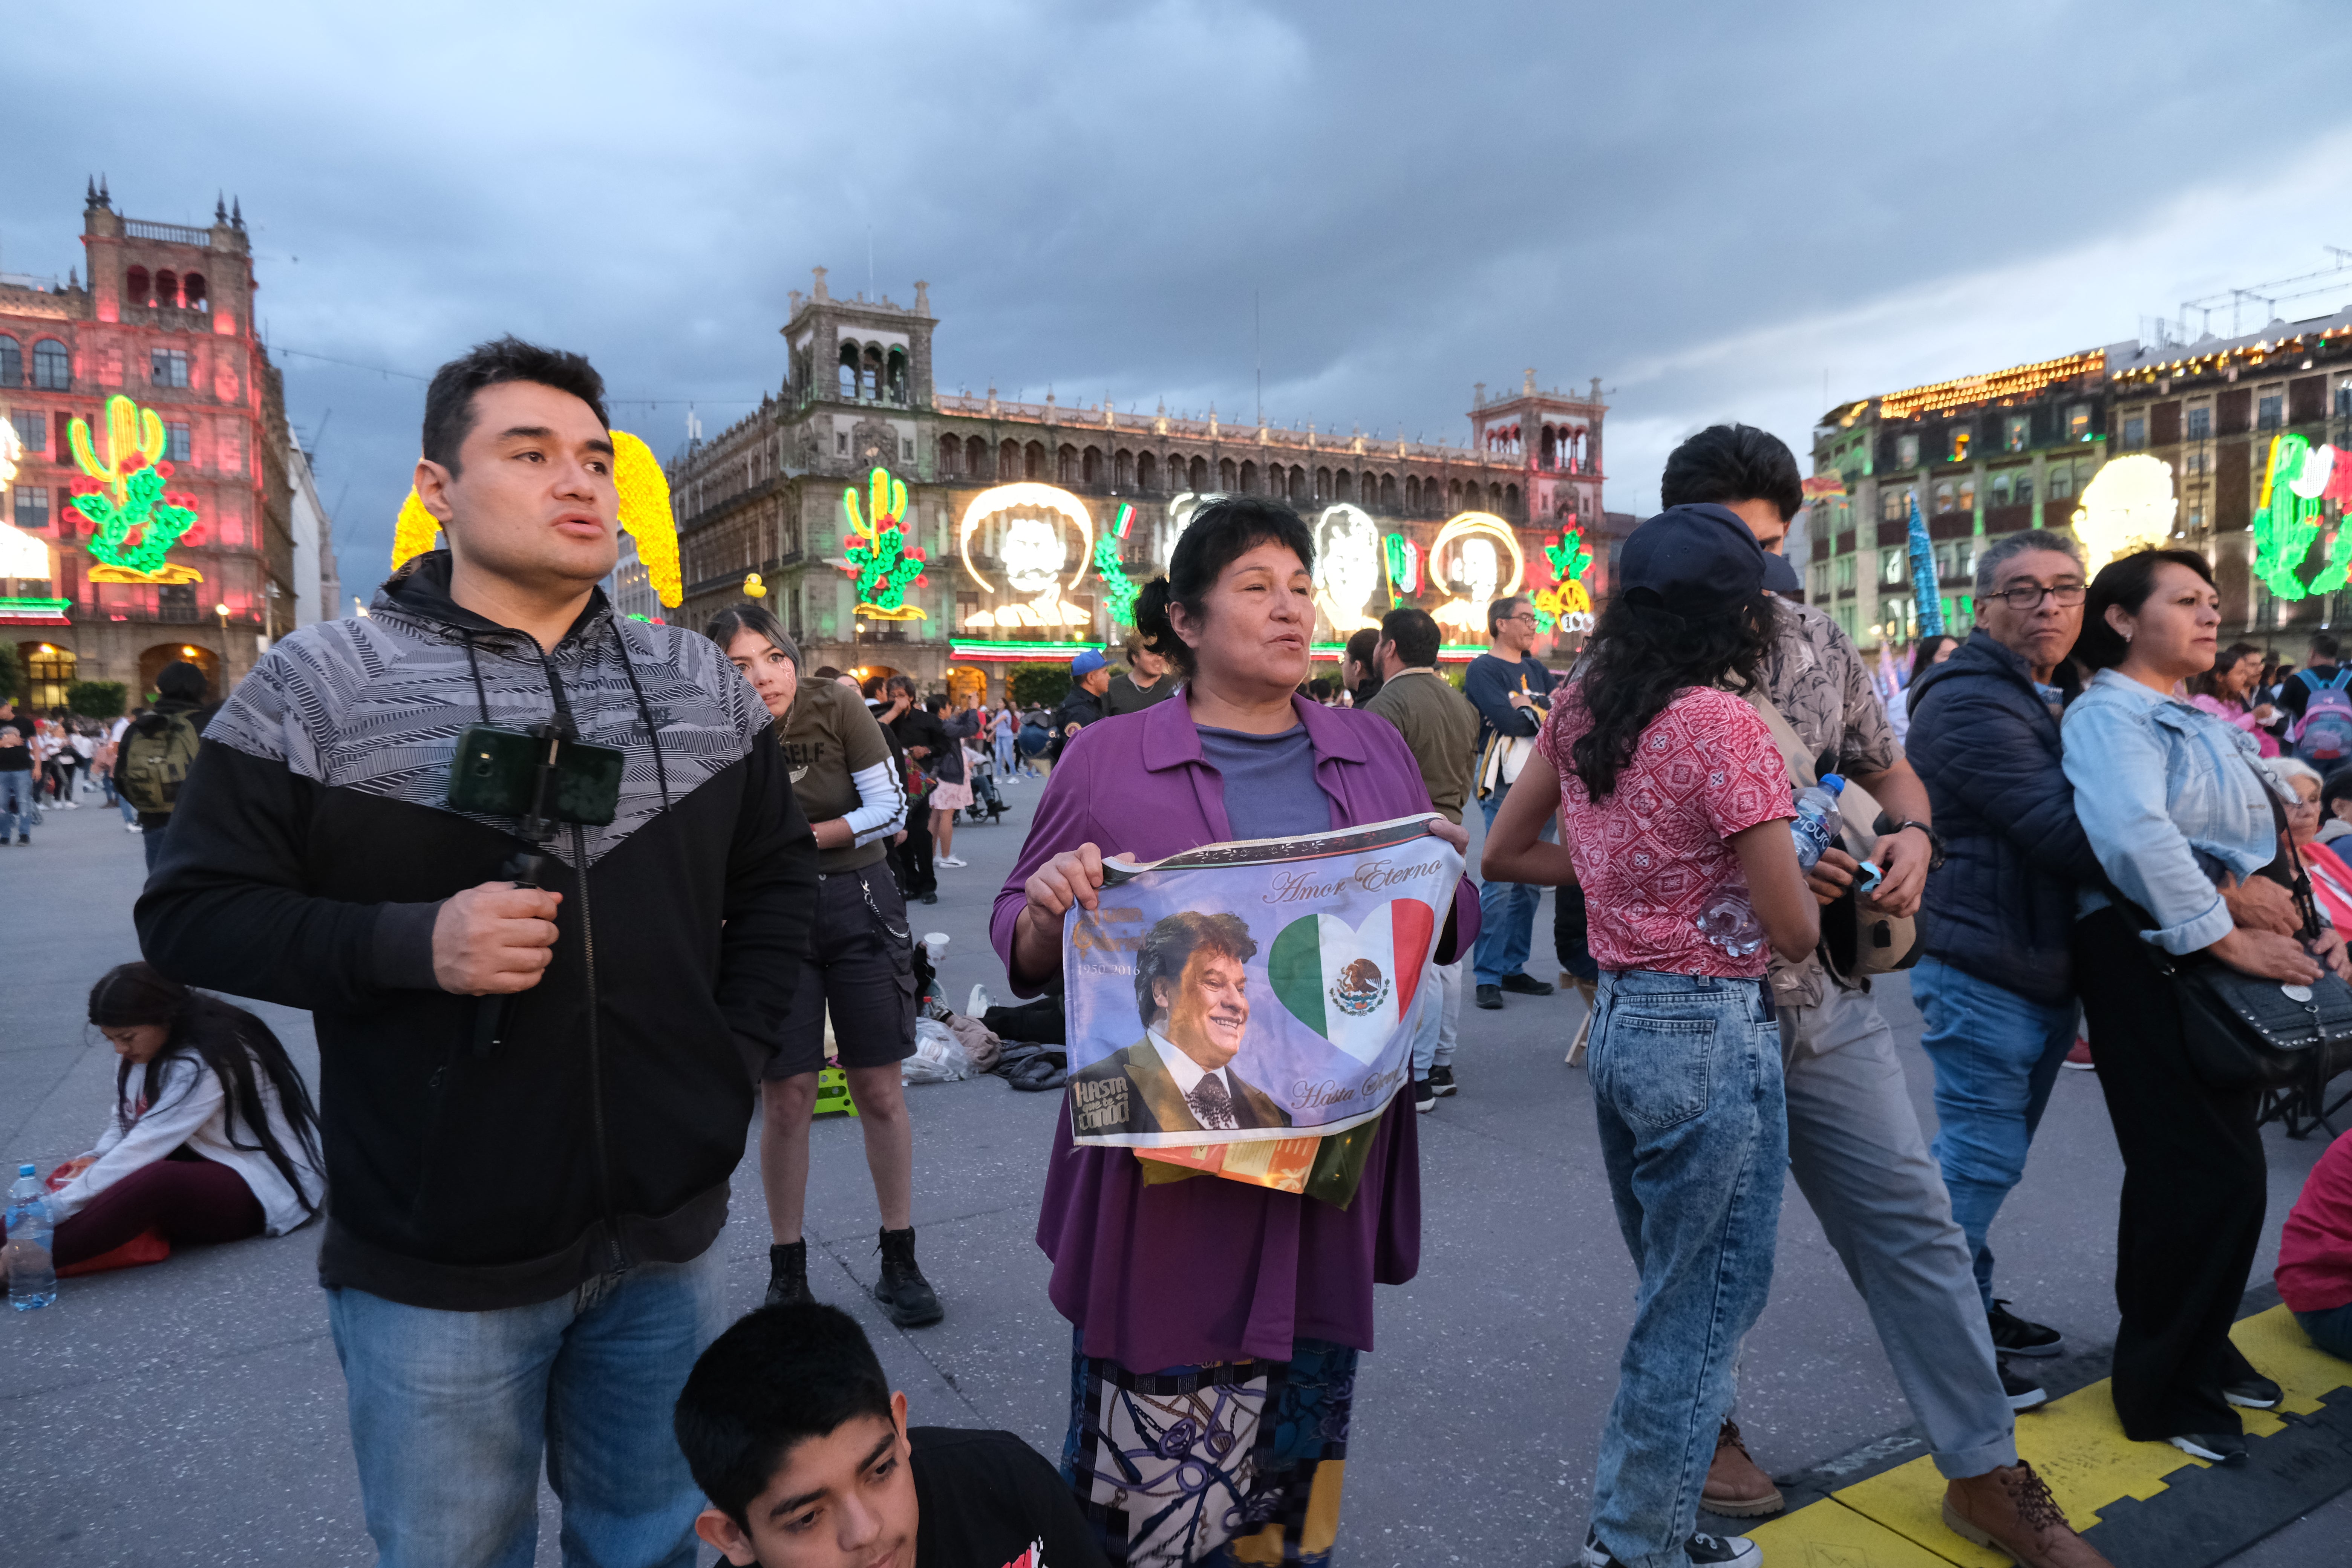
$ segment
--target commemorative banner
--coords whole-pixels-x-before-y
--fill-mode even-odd
[[[1148,1158],[1297,1191],[1324,1141],[1374,1121],[1408,1080],[1419,1004],[1437,1005],[1432,957],[1465,862],[1431,827],[1433,813],[1312,837],[1216,844],[1150,864],[1108,861],[1097,910],[1072,909],[1064,929],[1071,1127],[1076,1143],[1150,1151]]]

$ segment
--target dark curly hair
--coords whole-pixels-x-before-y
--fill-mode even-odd
[[[1279,501],[1261,497],[1217,495],[1195,510],[1171,557],[1168,574],[1145,584],[1135,605],[1135,626],[1145,645],[1189,677],[1194,670],[1194,652],[1175,631],[1168,609],[1171,604],[1181,605],[1196,621],[1202,616],[1206,596],[1228,564],[1258,545],[1271,541],[1289,547],[1310,572],[1315,559],[1312,531],[1296,511]]]
[[[1645,593],[1616,596],[1600,616],[1577,679],[1577,695],[1591,718],[1591,726],[1570,746],[1570,768],[1596,803],[1610,795],[1643,731],[1685,689],[1723,686],[1742,693],[1755,688],[1759,666],[1770,645],[1775,610],[1761,592],[1728,612],[1688,617],[1665,608]]]

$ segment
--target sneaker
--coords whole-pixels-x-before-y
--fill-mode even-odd
[[[1415,1080],[1412,1087],[1416,1111],[1425,1113],[1433,1110],[1437,1097],[1430,1082],[1426,1080]]]
[[[984,983],[976,983],[972,987],[967,1001],[966,1016],[975,1019],[982,1018],[993,1005],[992,995]]]
[[[1498,1010],[1502,1008],[1501,987],[1496,984],[1480,984],[1475,986],[1475,1005],[1481,1009]]]
[[[804,1239],[787,1245],[772,1245],[770,1250],[772,1274],[762,1305],[769,1306],[812,1303],[814,1300],[808,1285],[806,1272],[806,1244]]]
[[[1696,1531],[1686,1543],[1688,1561],[1696,1568],[1762,1568],[1763,1550],[1743,1536],[1721,1537]],[[1598,1536],[1590,1532],[1580,1557],[1580,1568],[1623,1568],[1617,1558],[1599,1542]]]
[[[2225,1385],[2222,1391],[2227,1403],[2236,1406],[2267,1410],[2276,1407],[2283,1398],[2283,1390],[2278,1384],[2257,1373]]]
[[[944,1311],[933,1289],[919,1269],[915,1258],[915,1231],[911,1228],[896,1231],[882,1229],[877,1247],[882,1256],[880,1276],[872,1291],[894,1323],[901,1327],[923,1326],[941,1321]]]
[[[2079,1036],[2063,1063],[2066,1068],[2076,1070],[2095,1070],[2095,1066],[2087,1039]]]
[[[1786,1506],[1781,1493],[1748,1454],[1736,1423],[1726,1420],[1719,1429],[1717,1449],[1704,1483],[1700,1508],[1707,1511],[1729,1517],[1750,1518],[1779,1512]]]
[[[1988,1314],[1992,1341],[2000,1354],[2039,1358],[2060,1355],[2063,1350],[2063,1336],[2056,1330],[2023,1320],[2006,1310],[2007,1299],[1997,1299]]]
[[[1538,980],[1521,972],[1514,972],[1504,976],[1500,984],[1501,989],[1519,994],[1532,995],[1550,995],[1555,989],[1551,984]]]
[[[964,868],[968,863],[961,858],[950,856],[938,858],[933,861],[936,867],[951,868]]]
[[[2013,1412],[2028,1411],[2047,1402],[2047,1391],[2036,1381],[2011,1371],[2007,1357],[1997,1357],[1997,1366],[2007,1400]]]
[[[1942,1504],[1942,1519],[1947,1528],[1962,1538],[2004,1553],[2026,1568],[2112,1568],[2106,1558],[2076,1534],[2045,1484],[2027,1461],[1948,1482]]]
[[[921,896],[920,902],[925,905],[935,905],[940,901],[937,892],[927,892]]]
[[[124,824],[124,832],[131,834],[141,834],[144,831],[137,822],[132,822]]]
[[[1426,1080],[1433,1094],[1439,1097],[1449,1097],[1456,1094],[1456,1083],[1451,1064],[1433,1065]]]
[[[2241,1433],[2176,1435],[2168,1439],[2171,1445],[2194,1458],[2225,1468],[2242,1467],[2247,1462],[2248,1452],[2244,1437]]]

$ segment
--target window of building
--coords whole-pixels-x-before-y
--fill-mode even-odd
[[[910,437],[901,437],[901,461],[913,462],[915,456],[915,441]]]
[[[1938,514],[1948,513],[1956,509],[1956,487],[1952,480],[1940,481],[1935,486],[1934,494],[1935,511]]]
[[[2259,397],[2257,403],[2257,429],[2269,430],[2279,428],[2284,423],[2284,395],[2272,394]]]
[[[2210,439],[2212,434],[2212,410],[2210,405],[2191,408],[2187,411],[2186,423],[2186,437],[2191,441],[2202,441]]]
[[[2185,468],[2188,474],[2194,476],[2201,476],[2208,471],[2208,454],[2200,450],[2192,450],[2185,457]]]
[[[165,421],[164,426],[166,439],[165,458],[174,462],[188,462],[191,458],[191,426],[186,421]]]
[[[24,451],[28,454],[40,454],[47,450],[47,422],[43,415],[37,411],[19,410],[11,413],[11,422]]]
[[[836,430],[836,456],[847,456],[849,448],[848,432]]]
[[[2011,502],[2014,476],[2011,471],[2000,471],[1994,474],[1991,479],[1990,505],[1995,509],[2008,507]]]
[[[1831,563],[1815,563],[1810,570],[1811,597],[1816,603],[1829,597],[1831,574]]]
[[[13,489],[15,500],[15,525],[20,529],[30,531],[46,531],[50,523],[50,492],[47,486],[16,485]]]
[[[2004,449],[2012,452],[2024,451],[2029,445],[2031,426],[2030,416],[2011,416],[2005,417],[2003,426]]]
[[[1967,460],[1969,452],[1972,432],[1965,427],[1956,427],[1948,433],[1947,462],[1959,462]]]
[[[67,692],[76,679],[77,654],[44,642],[29,651],[25,662],[29,702],[34,709],[43,710],[66,706]]]
[[[1910,490],[1902,487],[1885,487],[1880,491],[1881,521],[1900,522],[1907,521]]]
[[[1834,614],[1835,619],[1850,639],[1856,636],[1856,606],[1849,604],[1838,606]]]
[[[185,351],[158,349],[151,351],[151,384],[158,386],[184,387],[189,384],[189,356]]]
[[[2074,405],[2066,409],[2064,415],[2064,428],[2066,438],[2071,441],[2088,440],[2091,435],[2092,410],[2089,405]]]
[[[2339,416],[2352,416],[2352,382],[2347,382],[2336,386],[2335,396],[2335,412]],[[5,345],[0,345],[0,354],[6,352]],[[0,381],[0,384],[5,384],[5,381]]]
[[[1919,438],[1916,434],[1898,436],[1896,442],[1896,467],[1907,468],[1916,467],[1918,462]]]
[[[2015,474],[2013,492],[2015,505],[2028,505],[2033,500],[2034,482],[2031,472],[2021,470]]]
[[[1965,512],[1974,512],[1977,503],[1977,478],[1973,473],[1961,477],[1957,482],[1957,510]]]
[[[1855,556],[1850,554],[1837,557],[1833,563],[1833,580],[1835,592],[1841,595],[1852,594],[1856,588]]]
[[[14,387],[22,384],[23,366],[21,344],[15,337],[0,333],[0,386]]]
[[[72,379],[70,357],[64,344],[56,339],[43,339],[34,345],[33,386],[41,390],[70,391]]]
[[[1907,581],[1909,568],[1907,549],[1901,547],[1881,548],[1879,554],[1879,583],[1893,586]]]
[[[2200,530],[2204,524],[2204,513],[2201,505],[2192,505],[2186,511],[2188,528],[2192,531]]]
[[[2055,502],[2070,499],[2073,492],[2073,476],[2071,464],[2053,464],[2048,470],[2048,492],[2050,501]]]
[[[2125,449],[2131,450],[2142,448],[2147,445],[2147,419],[2141,416],[2133,416],[2123,420],[2122,445]]]
[[[1972,538],[1937,542],[1934,553],[1939,578],[1965,577],[1972,574],[1975,568],[1976,541]]]

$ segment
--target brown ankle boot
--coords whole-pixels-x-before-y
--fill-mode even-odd
[[[2108,1560],[2074,1531],[2045,1484],[2028,1462],[1948,1482],[1941,1514],[1948,1528],[1969,1541],[2008,1553],[2022,1568],[2113,1568]]]
[[[1719,1430],[1717,1447],[1704,1485],[1701,1507],[1718,1515],[1741,1518],[1757,1517],[1780,1512],[1785,1506],[1781,1492],[1749,1457],[1736,1423],[1726,1421]]]

